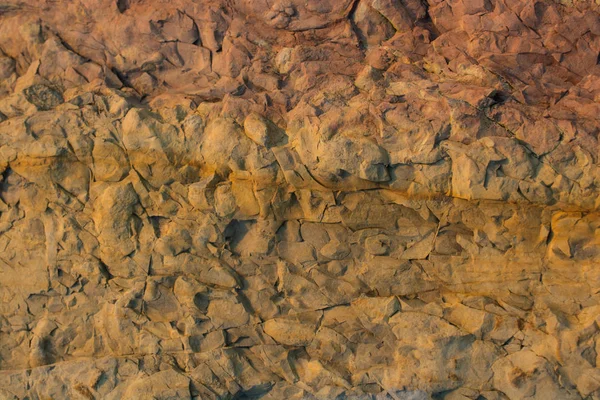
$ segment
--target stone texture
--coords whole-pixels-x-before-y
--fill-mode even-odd
[[[0,5],[0,399],[63,399],[600,399],[599,341],[600,285],[600,169],[598,137],[600,130],[600,3],[596,0],[371,0],[309,1],[9,0]]]

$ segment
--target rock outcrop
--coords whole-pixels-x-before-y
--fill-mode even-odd
[[[5,399],[487,399],[600,399],[600,158],[600,2],[596,0],[310,0],[306,1],[10,0],[0,5],[0,398]]]

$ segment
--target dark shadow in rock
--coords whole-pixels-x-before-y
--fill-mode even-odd
[[[223,233],[225,241],[229,244],[230,249],[233,253],[238,254],[236,250],[237,246],[248,232],[255,221],[242,221],[234,219],[227,225]]]
[[[129,9],[130,6],[129,1],[130,0],[117,0],[116,5],[117,3],[117,7],[120,13],[124,13],[125,11]]]
[[[265,383],[263,384],[257,385],[247,390],[241,391],[237,393],[233,396],[233,400],[252,400],[259,399],[263,397],[270,392],[273,386],[271,383]]]

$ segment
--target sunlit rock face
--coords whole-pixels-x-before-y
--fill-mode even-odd
[[[288,0],[161,0],[10,0],[0,5],[0,399],[541,399],[600,399],[600,266],[600,2],[596,0]]]

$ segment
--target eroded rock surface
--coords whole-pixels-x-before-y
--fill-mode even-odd
[[[282,1],[22,0],[0,4],[0,398],[5,399],[232,399],[600,399],[600,268],[600,146],[600,2],[589,0],[426,0]]]

